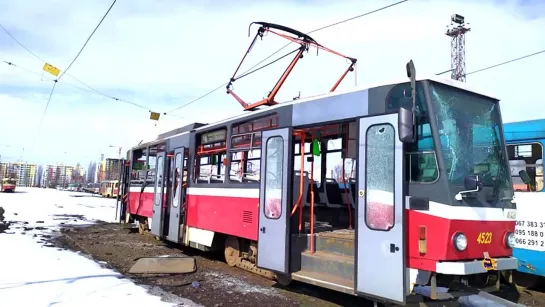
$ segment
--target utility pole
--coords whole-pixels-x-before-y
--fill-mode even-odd
[[[466,82],[465,51],[465,34],[470,31],[469,24],[465,24],[465,19],[462,15],[455,14],[451,16],[451,23],[447,28],[446,35],[451,37],[451,78],[462,82]]]

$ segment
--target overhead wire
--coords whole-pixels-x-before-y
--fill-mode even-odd
[[[77,54],[72,61],[68,66],[62,73],[58,78],[57,80],[60,80],[64,75],[72,66],[74,63],[78,58],[88,43],[100,26],[116,3],[117,0],[114,0],[111,5],[103,16],[102,18],[92,32],[88,37],[83,46],[82,46]]]
[[[90,39],[98,28],[109,12],[113,7],[117,1],[113,1],[112,5],[111,5],[106,13],[101,20],[98,25],[93,31],[87,40],[74,59],[70,64],[57,79],[58,80],[65,74],[86,87],[91,91],[95,93],[103,96],[110,99],[129,104],[134,106],[148,111],[149,113],[150,109],[149,108],[139,104],[107,94],[89,85],[73,75],[67,73],[68,70],[75,61],[79,56],[87,44]],[[31,55],[35,58],[44,63],[48,63],[45,59],[33,52],[28,48],[13,35],[0,23],[0,28],[9,36],[21,47],[24,49]],[[71,86],[84,90],[83,88],[72,85]],[[15,66],[27,70],[18,65],[12,64]],[[9,64],[8,61],[3,61]]]
[[[65,82],[60,82],[63,86],[67,86],[87,92],[91,94],[95,94],[101,96],[134,105],[137,107],[148,110],[150,110],[144,106],[134,103],[130,101],[119,99],[108,95],[98,91],[87,88],[82,87],[77,85]],[[18,68],[30,74],[38,76],[46,80],[41,81],[49,81],[53,82],[56,79],[45,76],[41,73],[32,70],[28,68],[9,61],[4,60],[0,60],[7,65]],[[184,118],[182,117],[171,113],[171,116],[179,118]]]
[[[545,49],[543,50],[529,54],[513,59],[503,62],[489,66],[467,73],[463,76],[465,76],[473,74],[484,71],[501,66],[518,61],[524,59],[541,54],[545,53]],[[454,69],[450,69],[436,74],[437,75],[441,75],[452,71]]]
[[[39,133],[41,129],[41,125],[42,125],[47,113],[48,108],[50,104],[56,85],[60,79],[66,72],[75,62],[97,30],[108,15],[111,10],[115,4],[117,0],[114,0],[111,5],[90,35],[88,37],[86,41],[77,54],[71,62],[68,67],[54,82],[52,89],[48,98],[40,123],[36,132],[32,143],[31,152],[32,152],[35,142]]]
[[[329,28],[363,17],[392,7],[404,3],[410,0],[403,0],[365,13],[355,16],[318,28],[306,33],[309,34]],[[167,115],[190,105],[198,101],[215,92],[228,84],[228,82],[225,82],[214,89],[201,96],[170,111],[164,114]],[[243,71],[242,75],[246,74],[272,57],[293,43],[291,42],[288,43],[272,53],[259,62],[254,65],[244,72]]]

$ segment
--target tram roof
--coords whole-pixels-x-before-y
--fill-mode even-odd
[[[158,135],[156,139],[145,142],[132,148],[141,148],[158,143],[165,140],[169,139],[194,131],[198,131],[206,129],[211,126],[214,126],[244,118],[250,115],[254,115],[267,112],[288,105],[293,105],[303,103],[314,100],[368,90],[382,86],[401,84],[410,82],[407,77],[402,79],[392,80],[386,82],[372,83],[356,87],[348,90],[332,92],[310,96],[292,101],[278,103],[277,105],[260,107],[255,111],[241,113],[232,117],[226,118],[216,122],[206,124],[198,123],[194,123]],[[499,100],[499,99],[492,95],[484,92],[466,83],[451,79],[443,78],[433,75],[424,75],[424,76],[416,79],[416,81],[424,81],[428,80],[457,88],[475,93],[492,99]],[[194,129],[183,129],[187,127],[191,127]]]
[[[504,124],[504,132],[506,142],[513,141],[519,141],[541,139],[545,139],[545,119],[536,119],[538,120],[533,120],[513,122]]]

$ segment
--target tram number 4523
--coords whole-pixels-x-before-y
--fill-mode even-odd
[[[490,232],[482,232],[478,234],[477,240],[478,244],[490,244],[492,241],[492,233]]]

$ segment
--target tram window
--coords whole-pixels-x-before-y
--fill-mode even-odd
[[[157,186],[155,190],[155,204],[157,205],[161,204],[162,201],[161,196],[163,192],[162,189],[163,182],[163,178],[164,174],[163,175],[164,167],[164,158],[165,157],[161,156],[157,158],[157,167],[156,171],[157,177],[157,181],[156,179]]]
[[[420,123],[418,127],[418,141],[410,147],[409,151],[405,153],[408,164],[409,171],[407,172],[410,177],[409,180],[412,182],[434,182],[438,177],[438,167],[434,144],[429,123],[427,119],[421,119],[425,123]]]
[[[527,143],[511,144],[507,145],[508,156],[510,165],[514,191],[532,192],[530,191],[542,191],[544,188],[543,161],[543,144],[535,142],[537,143]],[[519,172],[525,170],[529,176],[531,181],[532,182],[528,185],[522,181]]]
[[[321,157],[314,156],[315,160],[314,162],[313,175],[313,179],[315,183],[317,188],[321,187],[322,174],[321,169]],[[294,164],[294,171],[301,171],[300,147],[300,143],[296,143],[294,146],[294,157],[295,155]],[[308,157],[312,156],[311,149],[311,143],[305,141],[304,147],[305,153],[305,157]],[[304,171],[310,175],[311,163],[305,158],[304,165]]]
[[[257,149],[253,149],[255,150],[232,152],[231,155],[230,178],[230,182],[258,183],[260,179],[260,166],[261,150]]]
[[[173,179],[174,185],[172,190],[173,196],[172,194],[173,204],[172,202],[173,207],[178,207],[179,203],[179,201],[177,198],[180,193],[181,193],[180,172],[182,168],[182,153],[177,153],[175,157]]]
[[[196,156],[194,162],[194,181],[197,183],[223,183],[225,179],[226,169],[224,162],[227,156],[226,139],[227,130],[224,128],[206,132],[198,136],[197,139],[199,142],[196,149]]]
[[[387,231],[394,227],[394,215],[395,161],[395,129],[389,124],[380,124],[369,127],[366,133],[366,161],[365,170],[366,174],[365,178],[366,182],[365,209],[365,222],[370,229]]]
[[[235,131],[244,131],[245,133],[235,135],[231,137],[230,151],[231,159],[229,181],[233,183],[258,183],[260,179],[260,175],[261,141],[262,137],[260,132],[247,132],[248,129],[252,128],[256,129],[255,125],[244,128],[246,124],[242,124]]]
[[[407,170],[406,174],[408,182],[415,182],[430,183],[436,181],[439,175],[438,166],[436,158],[434,142],[432,137],[426,104],[425,103],[424,90],[421,84],[417,82],[416,114],[418,137],[417,142],[411,144],[405,156]],[[410,94],[411,90],[410,83],[403,83],[395,86],[391,89],[386,98],[386,112],[397,111],[401,105],[407,104],[411,102]]]
[[[133,151],[132,156],[131,182],[135,184],[139,184],[143,183],[146,177],[146,171],[147,153],[146,149],[137,149]]]
[[[151,146],[153,147],[149,147],[147,151],[148,155],[147,171],[146,176],[146,181],[148,185],[154,183],[155,181],[156,166],[157,160],[157,155],[156,157],[157,151],[157,146]]]
[[[266,152],[265,179],[264,212],[266,218],[273,219],[278,219],[282,214],[282,195],[283,173],[284,145],[283,138],[279,136],[268,138],[266,145]]]
[[[226,157],[226,153],[215,153],[213,154],[208,154],[204,156],[198,157],[198,165],[195,170],[196,172],[195,177],[196,183],[223,183],[225,175],[226,168],[223,162]]]

